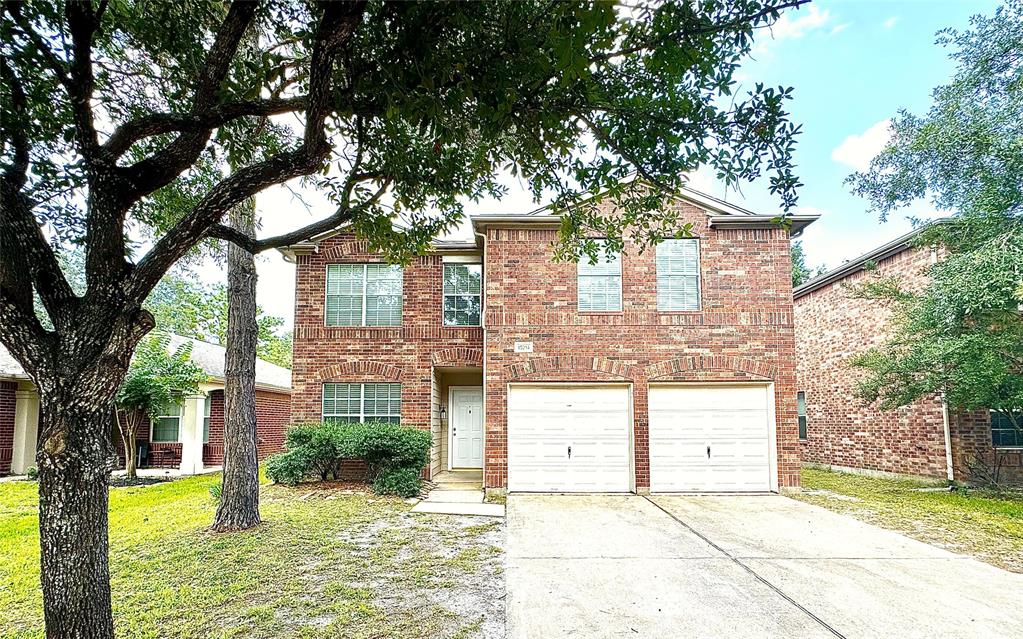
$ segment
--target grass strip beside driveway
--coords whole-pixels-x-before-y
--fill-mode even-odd
[[[802,472],[803,494],[791,495],[798,499],[853,516],[876,525],[898,531],[921,541],[967,555],[1011,571],[1023,573],[1023,493],[996,493],[980,490],[932,490],[943,486],[945,482],[871,477],[856,474],[804,468]]]

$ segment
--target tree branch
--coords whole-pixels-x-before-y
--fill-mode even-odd
[[[102,146],[102,152],[112,159],[118,158],[138,141],[149,137],[176,132],[200,133],[214,129],[241,117],[252,116],[264,117],[302,110],[308,105],[308,96],[301,96],[292,98],[234,102],[216,106],[203,113],[197,114],[154,113],[130,121],[118,127]]]
[[[140,262],[126,283],[125,292],[129,299],[142,302],[170,266],[206,235],[215,224],[234,206],[269,186],[311,173],[321,167],[332,149],[326,138],[325,121],[332,109],[331,81],[334,61],[341,47],[349,41],[361,21],[366,1],[359,0],[354,2],[328,2],[323,5],[323,13],[318,25],[310,65],[309,91],[306,126],[302,145],[296,150],[278,154],[266,160],[237,171],[210,190],[194,209],[166,233]]]
[[[97,16],[93,12],[91,0],[73,0],[66,4],[65,13],[72,39],[72,49],[73,55],[70,65],[70,79],[67,85],[80,149],[87,162],[94,157],[98,148],[97,133],[94,124],[94,116],[92,106],[92,99],[94,88],[94,78],[92,66],[92,38],[98,25]]]

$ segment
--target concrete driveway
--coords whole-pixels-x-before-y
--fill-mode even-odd
[[[701,496],[511,495],[508,500],[507,609],[509,639],[620,637],[708,638],[713,637],[811,637],[986,638],[1023,636],[1023,607],[1019,603],[1023,577],[829,511],[780,496]]]

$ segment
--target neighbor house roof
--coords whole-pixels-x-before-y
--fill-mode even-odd
[[[807,281],[793,290],[793,298],[797,299],[814,291],[829,285],[865,268],[868,263],[875,263],[898,254],[914,246],[914,242],[917,237],[927,227],[920,227],[866,253],[845,262],[839,266]]]
[[[186,342],[192,342],[192,347],[190,359],[214,380],[221,382],[225,381],[225,362],[226,350],[224,346],[177,335],[172,335],[169,346],[172,350]],[[256,360],[256,383],[257,387],[273,390],[291,391],[291,370],[271,363],[261,359]]]
[[[169,346],[172,350],[186,342],[192,342],[190,359],[215,381],[224,383],[225,358],[226,350],[223,346],[172,334]],[[257,358],[256,365],[256,387],[268,390],[291,392],[291,370]],[[19,379],[30,379],[24,370],[4,346],[0,345],[0,378]]]

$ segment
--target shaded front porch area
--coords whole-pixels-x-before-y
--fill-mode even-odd
[[[434,481],[447,480],[461,480],[469,477],[482,483],[483,453],[483,418],[482,367],[448,367],[434,366],[432,370],[431,393],[431,430],[433,437],[433,445],[431,450],[430,475]]]

